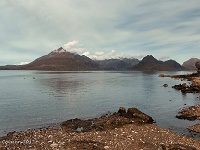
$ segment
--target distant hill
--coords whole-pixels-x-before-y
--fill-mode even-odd
[[[139,60],[137,59],[131,59],[125,58],[123,59],[112,59],[100,60],[96,60],[96,61],[99,65],[106,70],[127,70],[132,67],[139,63]]]
[[[181,65],[189,70],[196,70],[195,63],[198,61],[200,61],[200,59],[196,58],[192,58],[188,60],[183,63],[183,64]]]
[[[87,57],[83,55],[81,56],[77,54],[72,53],[67,51],[61,47],[58,49],[53,51],[47,55],[41,57],[35,60],[29,64],[23,66],[21,69],[28,70],[47,70],[66,71],[77,71],[94,70],[98,70],[100,69],[99,64]]]
[[[129,70],[150,71],[168,71],[185,70],[185,68],[180,65],[180,64],[173,60],[169,60],[164,62],[158,60],[151,55],[148,55],[141,60],[143,61],[139,61],[139,60],[134,58],[132,59],[127,58],[119,59],[94,60],[91,59],[86,56],[73,53],[67,51],[61,47],[56,50],[53,51],[48,54],[38,58],[32,62],[28,64],[24,65],[12,65],[0,66],[0,70],[38,70],[59,71],[79,71],[112,70]]]
[[[170,71],[181,70],[185,70],[185,68],[180,65],[180,64],[173,60],[169,60],[164,62],[162,61],[160,61],[155,58],[151,55],[148,55],[142,59],[143,60],[138,63],[138,64],[131,68],[132,70],[149,71]]]
[[[176,70],[183,70],[187,69],[185,68],[178,63],[174,60],[168,60],[164,62],[164,64],[170,67],[175,69]]]
[[[4,66],[0,66],[0,70],[17,70],[21,68],[21,65],[8,65]]]
[[[80,71],[95,70],[99,70],[101,66],[94,61],[87,57],[83,55],[81,56],[77,54],[72,53],[67,51],[61,47],[58,49],[53,51],[47,55],[41,57],[26,65],[14,66],[15,65],[7,66],[1,66],[0,69],[3,70],[40,70],[59,71]]]

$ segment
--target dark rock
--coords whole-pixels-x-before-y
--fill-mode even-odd
[[[120,107],[118,111],[118,114],[119,112],[121,116],[125,114],[126,114],[126,109],[124,107]]]
[[[183,88],[186,88],[187,86],[186,82],[185,84],[184,82],[182,85]]]
[[[139,119],[141,122],[146,123],[152,123],[155,121],[152,119],[153,118],[143,113],[136,108],[129,108],[126,115],[131,118],[132,117],[136,119]]]
[[[164,77],[166,76],[162,73],[158,76],[160,77]]]
[[[196,120],[198,118],[195,116],[189,116],[186,114],[179,114],[181,115],[176,115],[176,118],[181,119],[186,119],[192,121]]]
[[[168,84],[165,84],[162,86],[167,87],[168,87]]]
[[[186,83],[182,83],[184,84],[175,85],[171,87],[178,90],[181,90],[182,93],[196,93],[200,92],[200,87],[193,85],[188,86]]]
[[[7,136],[12,136],[16,135],[17,132],[15,131],[11,132],[9,132],[8,131]]]
[[[114,113],[106,117],[102,117],[91,119],[86,120],[74,119],[68,120],[62,123],[61,124],[61,128],[66,131],[86,132],[88,131],[95,130],[100,130],[100,131],[108,129],[112,129],[123,126],[124,125],[134,123],[142,124],[149,123],[154,123],[154,120],[149,116],[143,113],[136,108],[129,108],[127,113],[126,114],[126,110],[124,107],[120,107],[118,113]]]
[[[171,87],[178,90],[180,90],[182,89],[182,85],[180,83],[179,85],[175,85]]]

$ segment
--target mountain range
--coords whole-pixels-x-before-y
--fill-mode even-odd
[[[121,59],[112,59],[100,60],[96,60],[97,63],[105,69],[103,70],[127,70],[131,68],[133,66],[134,66],[140,62],[138,59],[132,58],[133,59],[128,58],[125,58]]]
[[[32,62],[28,64],[24,65],[12,65],[0,66],[0,70],[39,70],[60,71],[76,71],[109,70],[129,70],[150,71],[171,71],[182,70],[186,70],[187,67],[184,67],[186,63],[182,66],[174,60],[162,61],[158,60],[151,55],[148,55],[145,57],[140,61],[138,59],[132,58],[113,59],[99,60],[93,60],[88,57],[84,55],[79,55],[75,53],[72,53],[67,51],[61,47],[53,51],[48,54],[43,56],[36,59]]]
[[[173,60],[163,61],[165,62],[161,61],[160,61],[155,58],[151,55],[148,55],[141,60],[143,61],[141,61],[136,65],[131,68],[131,70],[148,71],[170,71],[181,70],[185,70],[185,68],[180,65],[180,64]]]

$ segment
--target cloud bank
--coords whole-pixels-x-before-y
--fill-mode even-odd
[[[185,0],[164,1],[156,0],[149,1],[143,0],[138,1],[122,0],[109,1],[103,0],[99,1],[95,0],[86,0],[82,1],[78,0],[59,0],[55,1],[43,0],[0,0],[0,20],[1,18],[0,30],[1,34],[0,39],[0,65],[7,64],[17,64],[21,62],[28,62],[32,61],[36,58],[46,54],[52,50],[61,46],[72,51],[92,57],[102,59],[102,58],[130,56],[144,56],[150,54],[154,55],[156,58],[169,57],[176,60],[181,63],[186,60],[192,57],[200,57],[199,51],[200,47],[199,43],[200,37],[200,1],[196,0],[191,1]]]

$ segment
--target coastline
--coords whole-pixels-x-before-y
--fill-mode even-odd
[[[168,75],[160,74],[159,77],[170,77],[176,79],[180,79],[185,81],[186,80],[191,82],[190,86],[185,83],[177,85],[172,86],[172,88],[177,89],[175,90],[179,90],[183,93],[181,94],[191,93],[195,94],[196,93],[200,93],[200,72],[199,70],[195,73],[184,75],[174,75],[170,76]],[[176,118],[181,119],[193,121],[196,120],[200,120],[200,105],[194,105],[196,106],[185,107],[180,110],[176,116]],[[191,126],[189,126],[186,128],[190,131],[192,131],[198,133],[200,133],[200,125],[199,123]]]
[[[61,124],[60,128],[52,128],[29,130],[25,131],[21,133],[15,133],[8,135],[4,137],[0,137],[0,149],[39,149],[100,149],[98,150],[105,149],[158,149],[162,150],[163,149],[183,148],[184,149],[198,150],[200,147],[200,140],[199,140],[174,133],[170,130],[162,129],[156,125],[151,117],[143,113],[136,108],[132,108],[126,112],[126,111],[122,106],[117,113],[109,114],[104,115],[99,118],[95,118],[87,120],[73,119],[66,121]],[[93,122],[92,128],[84,131],[84,127],[88,127],[88,122]]]

